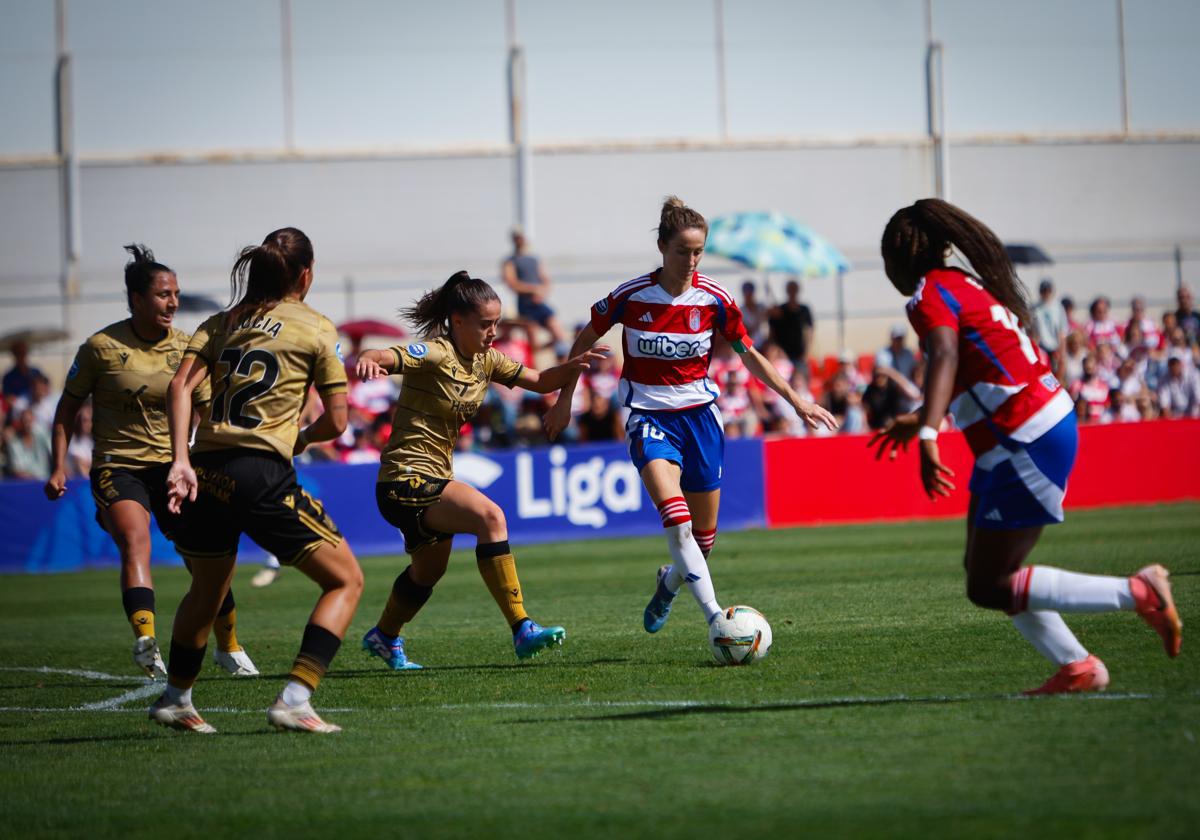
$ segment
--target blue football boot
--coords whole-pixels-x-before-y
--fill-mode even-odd
[[[656,633],[664,626],[669,616],[673,601],[677,593],[670,592],[666,587],[664,581],[671,568],[671,565],[664,565],[658,570],[657,577],[656,591],[644,610],[644,629],[650,633]]]
[[[542,627],[530,619],[526,618],[521,623],[513,638],[514,646],[517,657],[523,659],[535,656],[542,650],[552,645],[561,645],[566,635],[564,628],[560,626]]]
[[[407,659],[404,646],[404,640],[402,636],[390,637],[380,631],[378,627],[373,627],[362,639],[362,649],[372,655],[381,658],[391,670],[407,670],[420,669],[424,667]]]

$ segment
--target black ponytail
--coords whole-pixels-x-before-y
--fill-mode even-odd
[[[172,269],[155,261],[153,252],[145,246],[140,244],[129,244],[123,248],[132,255],[132,259],[124,267],[124,279],[127,296],[127,303],[131,312],[133,295],[146,295],[156,276],[161,273],[173,274]]]
[[[423,338],[432,338],[450,334],[450,318],[452,314],[476,311],[486,303],[499,300],[498,295],[488,283],[478,278],[471,278],[466,270],[460,270],[454,274],[440,287],[426,293],[411,306],[400,310],[401,315]]]

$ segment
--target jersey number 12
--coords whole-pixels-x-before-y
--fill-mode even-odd
[[[262,423],[262,419],[244,414],[248,403],[265,394],[274,386],[279,374],[279,364],[274,354],[264,349],[254,349],[247,352],[237,347],[226,347],[220,355],[218,362],[226,367],[226,373],[220,380],[212,399],[211,420],[215,423],[225,422],[228,410],[228,422],[243,429],[255,429]],[[261,366],[261,376],[231,388],[231,379],[235,374],[241,377],[250,377],[256,364]]]

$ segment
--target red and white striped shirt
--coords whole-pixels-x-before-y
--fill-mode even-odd
[[[618,390],[619,404],[633,409],[658,411],[686,409],[708,404],[718,397],[718,389],[708,377],[713,331],[718,332],[742,353],[753,344],[745,329],[741,313],[729,292],[706,276],[694,272],[691,284],[677,297],[672,297],[658,282],[659,270],[624,283],[591,307],[591,326],[599,337],[618,323],[624,326],[622,344],[625,361]]]
[[[1021,443],[1033,442],[1074,410],[1073,401],[1038,355],[1014,314],[1002,305],[975,278],[957,269],[934,269],[921,280],[907,305],[908,317],[923,344],[936,327],[949,327],[958,334],[959,358],[950,410],[977,458],[1001,445],[1001,437]]]

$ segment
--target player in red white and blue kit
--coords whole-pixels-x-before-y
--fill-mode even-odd
[[[1161,635],[1169,657],[1180,653],[1182,626],[1172,599],[1167,570],[1155,563],[1126,578],[1078,574],[1047,566],[1021,567],[1046,525],[1063,521],[1063,499],[1079,442],[1072,401],[1037,353],[1025,329],[1031,322],[1024,291],[997,236],[980,221],[945,201],[924,199],[895,213],[883,233],[882,252],[886,274],[898,291],[909,297],[908,314],[928,357],[924,405],[871,438],[881,457],[919,438],[921,483],[931,499],[953,491],[953,472],[939,461],[937,433],[948,413],[963,431],[976,460],[971,480],[965,559],[968,598],[978,606],[1006,611],[1021,634],[1060,670],[1031,694],[1102,690],[1110,681],[1104,664],[1081,645],[1058,613],[1134,610]],[[952,247],[968,259],[974,274],[944,265]]]
[[[810,426],[836,428],[835,419],[821,407],[800,398],[752,344],[735,301],[725,289],[696,270],[703,254],[708,228],[704,217],[672,196],[662,206],[657,245],[664,261],[661,269],[626,282],[592,306],[590,323],[582,330],[569,354],[573,357],[585,351],[614,326],[622,324],[624,364],[617,397],[631,412],[626,427],[630,456],[661,516],[672,562],[659,570],[656,592],[644,612],[644,628],[656,633],[667,619],[674,597],[685,582],[709,623],[720,611],[706,560],[715,542],[723,461],[724,437],[721,416],[715,402],[719,391],[707,375],[714,337],[718,334],[738,351],[747,369],[787,400]],[[552,440],[568,425],[574,380],[563,388],[544,421]]]

